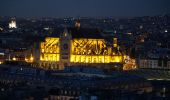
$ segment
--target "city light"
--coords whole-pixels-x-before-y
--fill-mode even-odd
[[[31,61],[35,60],[34,59],[31,55],[30,60]]]
[[[3,31],[3,29],[4,28],[0,27],[0,31]]]
[[[41,42],[40,51],[41,49],[40,60],[43,61],[59,61],[60,55],[59,56],[60,51],[59,53],[60,50],[59,45],[59,38],[47,37],[45,40],[45,42]]]
[[[4,53],[0,53],[0,55],[4,55],[2,56],[6,55]]]
[[[9,28],[17,28],[16,23],[17,22],[12,20],[9,24]]]
[[[86,63],[92,64],[99,63],[97,64],[107,63],[105,64],[114,63],[122,63],[124,59],[120,51],[119,53],[119,48],[117,44],[117,38],[113,38],[113,46],[116,51],[117,48],[118,52],[116,52],[111,48],[113,47],[109,46],[107,47],[106,41],[103,39],[95,39],[85,38],[81,38],[79,39],[74,39],[70,40],[70,53],[66,54],[70,57],[67,61],[70,65],[75,63],[80,64],[88,64]],[[40,59],[41,63],[45,62],[47,64],[48,61],[50,65],[52,62],[56,62],[60,63],[61,62],[61,58],[59,57],[63,54],[60,52],[60,50],[66,50],[66,48],[64,45],[62,46],[59,40],[61,38],[47,37],[45,39],[45,42],[41,42],[40,45]],[[66,37],[70,35],[65,36]]]
[[[0,100],[122,100],[157,100],[170,100],[170,17],[169,0],[86,0],[12,0],[1,0],[0,7],[0,80]]]
[[[25,56],[25,61],[29,63],[33,63],[34,59],[35,58],[31,55],[33,54],[31,54],[30,58],[26,58]]]
[[[14,57],[11,59],[14,61],[16,61],[16,58]]]
[[[0,64],[3,64],[2,60],[1,62],[0,60]]]

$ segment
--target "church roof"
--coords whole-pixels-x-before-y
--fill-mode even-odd
[[[71,28],[67,28],[68,33],[71,34],[72,38],[83,38],[98,39],[102,39],[105,38],[101,35],[101,31],[99,29],[89,28],[80,28],[78,29],[74,27],[75,28],[69,27]],[[52,37],[59,37],[61,33],[62,35],[64,32],[65,28],[59,28],[55,29],[53,33],[49,35]]]
[[[85,38],[98,39],[103,39],[103,36],[101,35],[101,31],[97,29],[85,28],[78,28],[80,29],[74,28],[68,28],[68,32],[71,34],[72,38]]]

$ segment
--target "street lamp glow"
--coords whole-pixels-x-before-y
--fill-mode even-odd
[[[16,58],[14,57],[11,59],[14,61],[16,61]]]

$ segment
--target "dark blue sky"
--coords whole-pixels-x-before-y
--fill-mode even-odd
[[[122,17],[131,16],[135,16],[156,15],[161,14],[170,13],[170,0],[0,0],[0,16],[10,16],[29,17],[60,17],[71,16],[75,17],[80,16],[107,16]]]

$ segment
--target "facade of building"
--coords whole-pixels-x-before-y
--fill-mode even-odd
[[[170,60],[168,59],[155,59],[157,58],[153,59],[154,58],[150,59],[152,58],[149,58],[145,59],[139,59],[139,66],[138,64],[139,68],[144,68],[157,69],[170,69]]]
[[[9,28],[17,28],[16,21],[16,19],[15,18],[11,18],[11,20],[9,24]]]
[[[111,42],[109,42],[101,36],[99,32],[93,30],[83,29],[70,29],[68,33],[68,30],[66,29],[65,28],[64,32],[57,37],[46,37],[44,42],[39,43],[38,48],[33,51],[35,51],[33,54],[34,58],[34,62],[40,67],[47,69],[54,69],[63,70],[65,66],[93,66],[98,68],[109,69],[115,69],[113,68],[123,69],[124,56],[122,52],[120,52],[119,48],[120,48],[117,43],[117,38],[115,37],[112,38]]]

